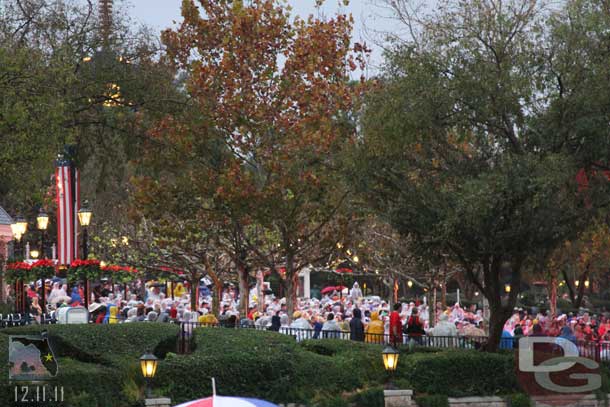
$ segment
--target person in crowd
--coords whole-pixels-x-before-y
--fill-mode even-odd
[[[501,349],[513,349],[513,336],[508,330],[504,329],[502,332],[499,347]]]
[[[430,330],[430,334],[434,336],[439,336],[450,337],[457,336],[457,329],[454,323],[449,322],[449,317],[446,313],[442,313],[439,317],[439,321],[437,323],[435,327]]]
[[[327,314],[327,319],[323,325],[322,330],[322,338],[340,338],[341,331],[340,327],[335,319],[335,315],[332,312]]]
[[[279,309],[275,311],[275,312],[271,319],[271,324],[268,330],[272,331],[279,332],[281,327],[282,326],[281,321]]]
[[[577,345],[578,344],[577,339],[572,330],[569,326],[565,326],[561,328],[561,331],[559,337],[558,335],[557,341],[567,341],[571,342],[575,345]]]
[[[82,306],[82,298],[79,292],[78,286],[77,288],[76,286],[72,288],[71,299],[70,306],[75,307]]]
[[[158,315],[157,312],[153,311],[149,311],[147,315],[145,321],[148,322],[156,322],[157,320]]]
[[[384,323],[380,319],[379,312],[375,311],[371,313],[370,319],[370,323],[366,326],[366,342],[373,343],[384,343]]]
[[[365,338],[364,333],[365,329],[361,318],[361,310],[357,308],[354,308],[352,317],[350,321],[350,339],[356,341],[364,341]]]
[[[205,326],[215,326],[219,324],[219,322],[217,318],[211,313],[206,311],[204,314],[198,317],[198,322]]]
[[[402,308],[402,304],[398,301],[394,306],[391,314],[390,315],[390,323],[389,327],[390,335],[390,343],[395,347],[401,344],[403,340],[402,331],[403,333],[402,322],[400,312]]]
[[[352,289],[350,291],[350,296],[353,302],[356,302],[362,298],[363,296],[362,292],[359,286],[358,282],[354,282]]]
[[[311,326],[312,324],[314,330],[313,339],[317,339],[320,338],[320,334],[322,330],[323,324],[319,317],[317,315],[313,315],[311,318]]]
[[[410,340],[413,339],[417,343],[421,344],[422,342],[421,338],[425,334],[424,325],[420,319],[418,313],[418,308],[412,308],[411,315],[407,321],[406,326],[405,332]]]
[[[307,330],[312,328],[307,318],[307,315],[302,313],[301,311],[295,311],[293,314],[293,321],[290,326],[290,328]]]
[[[119,322],[118,315],[117,317],[118,311],[118,307],[113,305],[114,306],[110,306],[109,311],[110,315],[108,321],[109,324],[115,324]]]

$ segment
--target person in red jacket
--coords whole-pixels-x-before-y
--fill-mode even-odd
[[[389,325],[390,343],[395,347],[396,347],[403,342],[402,331],[402,323],[399,311],[402,309],[402,303],[398,302],[394,305],[393,310],[390,315],[390,327]]]

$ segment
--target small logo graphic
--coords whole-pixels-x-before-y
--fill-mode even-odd
[[[596,360],[598,351],[594,343],[580,347],[567,339],[552,337],[524,337],[519,339],[516,357],[516,367],[518,380],[523,388],[532,398],[537,399],[550,406],[562,406],[575,405],[575,401],[594,392],[601,387],[601,376],[599,372],[599,364]]]
[[[41,335],[9,336],[9,381],[14,382],[42,382],[47,381],[55,377],[58,371],[58,365],[54,354],[45,331]]]

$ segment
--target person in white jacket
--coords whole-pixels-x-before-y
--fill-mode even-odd
[[[329,313],[327,317],[327,321],[323,324],[322,330],[323,334],[322,335],[323,338],[339,338],[341,333],[341,329],[337,322],[336,323],[335,317],[333,313]]]
[[[429,331],[429,335],[433,336],[432,341],[433,346],[444,347],[453,347],[457,346],[457,338],[458,334],[456,326],[450,322],[447,314],[441,313],[439,320],[436,326]]]

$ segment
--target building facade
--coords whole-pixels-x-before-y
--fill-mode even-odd
[[[3,268],[9,255],[9,242],[13,239],[11,227],[13,220],[5,210],[0,206],[0,270],[2,273],[0,276],[0,303],[4,303],[6,296],[6,286],[3,278]]]

